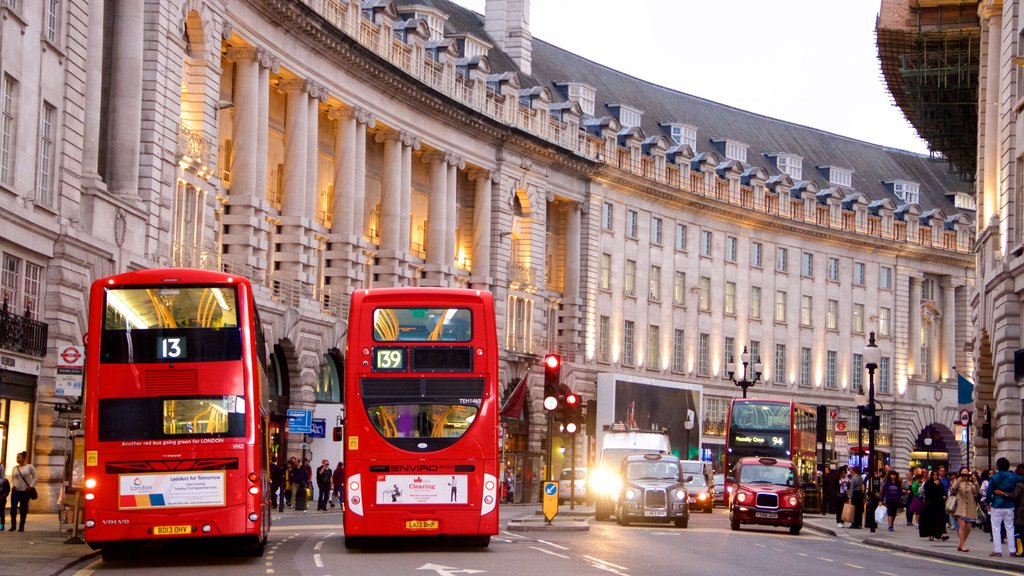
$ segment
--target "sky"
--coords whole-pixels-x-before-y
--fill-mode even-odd
[[[535,37],[589,59],[655,84],[755,113],[881,145],[926,154],[928,149],[895,105],[881,76],[874,31],[880,0],[712,0],[531,0],[530,31]],[[486,0],[452,0],[483,14]]]

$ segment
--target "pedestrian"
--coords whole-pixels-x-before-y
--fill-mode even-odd
[[[837,509],[839,476],[838,471],[826,465],[823,479],[824,487],[824,497],[826,512],[828,514],[842,512]]]
[[[913,500],[913,483],[915,471],[912,466],[908,471],[907,475],[902,480],[902,505],[905,509],[906,519],[906,525],[910,527],[913,523],[913,512],[911,509],[911,504]]]
[[[343,495],[345,479],[344,472],[344,465],[342,461],[339,461],[332,474],[333,496],[330,504],[332,508],[335,506],[334,501],[337,500],[339,506],[344,512],[344,497]]]
[[[515,477],[513,470],[510,467],[506,469],[506,502],[510,504],[514,502],[515,484],[516,484]]]
[[[864,510],[864,500],[865,496],[864,487],[864,479],[860,472],[860,466],[855,466],[851,468],[852,474],[850,481],[850,500],[854,508],[854,518],[849,528],[854,529],[861,529],[862,525]]]
[[[1013,538],[1014,510],[1016,504],[1012,496],[1019,477],[1014,473],[1009,471],[1009,460],[1001,456],[997,461],[997,471],[989,480],[987,491],[987,498],[989,502],[992,528],[993,551],[989,556],[1003,557],[1002,546],[1003,530],[1005,529],[1009,546],[1014,547]]]
[[[5,478],[5,469],[2,463],[0,463],[0,531],[5,530],[5,521],[6,515],[5,513],[8,497],[11,491],[11,483]]]
[[[34,490],[37,478],[36,470],[33,465],[27,463],[27,452],[23,451],[17,454],[16,459],[17,464],[11,475],[12,490],[11,495],[11,526],[8,531],[24,531],[30,496],[30,490]],[[16,518],[19,511],[21,522],[19,526]]]
[[[330,466],[329,460],[325,458],[322,462],[316,473],[316,481],[318,493],[318,500],[317,511],[327,511],[327,506],[333,488],[332,484],[333,478],[333,471]]]
[[[973,523],[976,519],[977,503],[979,495],[979,486],[967,467],[961,467],[958,475],[951,486],[950,497],[955,498],[956,504],[952,514],[958,521],[958,535],[959,541],[957,550],[963,552],[970,552],[966,547],[966,541],[969,535]]]
[[[1014,539],[1014,547],[1015,551],[1010,554],[1013,556],[1024,556],[1024,547],[1020,546],[1024,538],[1024,464],[1019,464],[1015,471],[1019,478],[1018,482],[1011,496],[1015,503],[1014,524],[1016,535]]]
[[[270,470],[270,487],[272,508],[277,508],[283,512],[283,500],[283,492],[284,476],[285,468],[281,465],[279,456],[275,456],[272,460]]]
[[[924,487],[927,477],[924,468],[918,468],[911,486],[912,492],[912,498],[910,508],[913,524],[920,527],[920,523],[921,513],[924,507]]]
[[[296,489],[292,481],[293,474],[296,467],[297,461],[295,457],[291,457],[288,462],[285,471],[285,479],[284,484],[285,494],[284,494],[287,506],[291,509],[294,505]],[[283,512],[283,507],[279,510]]]
[[[939,478],[938,470],[932,470],[928,481],[924,483],[923,493],[924,497],[924,504],[920,514],[919,529],[919,537],[927,537],[931,541],[938,539],[945,540],[949,538],[945,531],[945,507],[946,493]]]
[[[838,476],[837,485],[838,483],[837,493],[836,520],[837,526],[841,527],[845,524],[842,516],[844,507],[848,499],[849,484],[848,471],[847,466],[841,466],[838,471],[837,478]]]
[[[294,510],[305,512],[307,509],[307,489],[310,485],[309,475],[307,473],[306,466],[299,465],[292,469],[291,476]]]
[[[890,470],[880,489],[880,498],[886,509],[887,513],[888,531],[893,533],[894,529],[894,522],[902,503],[903,493],[902,483],[900,480],[898,472]]]

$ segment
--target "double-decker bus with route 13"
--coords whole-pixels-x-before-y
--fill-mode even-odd
[[[84,402],[85,470],[83,486],[86,542],[106,559],[124,557],[140,545],[186,539],[194,543],[211,539],[236,541],[247,552],[261,556],[270,530],[268,404],[265,369],[265,345],[250,283],[243,277],[206,270],[178,269],[153,269],[115,275],[94,281],[90,294]]]
[[[344,462],[346,476],[344,521],[345,547],[358,548],[374,537],[401,536],[452,536],[470,545],[487,546],[498,530],[499,450],[498,346],[492,294],[482,290],[433,288],[383,288],[356,290],[351,300],[346,357]]]

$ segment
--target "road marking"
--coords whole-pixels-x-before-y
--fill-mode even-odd
[[[583,555],[582,557],[592,561],[616,568],[620,570],[628,570],[626,567],[618,565],[587,555]]]
[[[816,559],[821,560],[827,562],[834,562],[834,560],[830,558],[823,557],[819,557]]]
[[[532,549],[551,555],[559,557],[567,560],[570,556],[565,555],[555,552],[539,547],[534,546],[530,546]]]
[[[856,565],[851,563],[844,563],[845,566],[856,569],[863,569],[863,566]]]
[[[537,541],[552,547],[557,548],[563,550],[567,550],[570,549],[564,546],[558,545],[551,542],[539,539]]]
[[[323,539],[314,545],[314,550],[317,551],[321,550],[322,547],[324,543]]]
[[[804,553],[797,552],[796,555],[803,557],[807,557],[808,555]]]
[[[887,572],[881,571],[878,573],[881,574],[883,576],[899,576],[899,575]]]
[[[781,552],[785,552],[785,550],[781,548],[773,547],[774,548],[770,548],[774,551]]]
[[[317,568],[324,568],[324,565],[320,554],[314,554],[313,558],[315,564]]]

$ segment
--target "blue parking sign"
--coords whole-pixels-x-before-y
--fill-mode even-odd
[[[313,438],[326,438],[326,419],[313,419],[311,425],[309,436]]]

